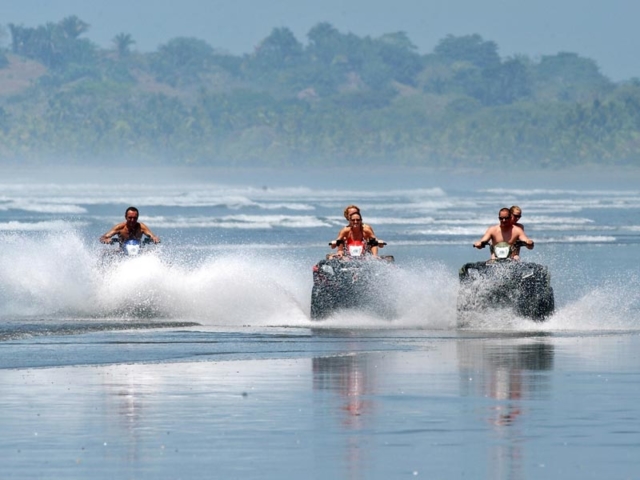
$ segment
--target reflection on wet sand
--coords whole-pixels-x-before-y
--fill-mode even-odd
[[[123,439],[122,444],[126,449],[123,453],[126,464],[135,465],[140,459],[143,440],[141,433],[146,420],[143,415],[145,411],[145,398],[162,391],[161,385],[157,385],[158,381],[147,373],[125,368],[123,369],[110,369],[103,374],[104,404],[104,418],[107,423],[106,427],[110,437]]]
[[[372,383],[374,383],[373,372],[366,355],[352,355],[314,358],[312,362],[313,374],[313,390],[329,390],[338,394],[341,403],[340,410],[345,412],[341,422],[345,427],[356,429],[361,427],[361,416],[371,412],[374,404],[365,396],[375,392]]]
[[[492,478],[524,478],[523,467],[526,442],[526,436],[522,431],[522,422],[517,421],[526,413],[526,402],[530,400],[538,400],[549,394],[551,377],[548,373],[553,369],[554,347],[545,338],[521,339],[506,338],[468,341],[464,340],[458,341],[458,353],[461,384],[461,396],[479,396],[493,400],[488,411],[482,412],[482,421],[486,421],[492,426],[495,436],[491,444],[489,464],[493,467]]]
[[[368,471],[366,453],[366,439],[364,432],[371,423],[374,415],[375,402],[371,398],[376,392],[376,383],[375,366],[371,361],[370,355],[364,354],[349,354],[340,356],[318,357],[312,359],[313,391],[326,391],[334,394],[329,399],[329,403],[324,405],[334,412],[334,415],[323,413],[323,417],[335,416],[335,412],[339,412],[338,417],[340,427],[347,431],[346,445],[344,445],[347,478],[360,478]]]

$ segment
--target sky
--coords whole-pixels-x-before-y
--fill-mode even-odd
[[[640,76],[640,58],[637,47],[640,43],[640,29],[637,24],[640,13],[640,1],[634,0],[498,0],[179,0],[0,0],[0,25],[5,26],[10,23],[33,26],[75,15],[91,25],[86,37],[104,47],[109,47],[114,36],[119,33],[129,33],[136,41],[135,48],[141,51],[153,51],[173,37],[185,36],[203,39],[216,49],[235,54],[248,53],[276,27],[289,27],[301,42],[306,43],[306,35],[313,26],[322,21],[328,21],[341,32],[376,37],[385,33],[404,31],[423,54],[431,52],[439,40],[450,34],[457,35],[480,34],[484,39],[497,42],[502,58],[517,54],[526,54],[534,59],[563,51],[573,52],[596,61],[605,75],[617,82]],[[7,34],[3,44],[10,42]]]

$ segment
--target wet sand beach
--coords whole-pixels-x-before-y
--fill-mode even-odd
[[[150,331],[102,332],[7,341],[0,354],[4,369],[0,370],[2,389],[1,451],[2,478],[401,478],[406,477],[439,478],[633,478],[640,468],[637,446],[640,442],[638,347],[640,338],[637,332],[564,333],[462,332],[403,330],[220,329],[185,327]],[[72,347],[76,361],[66,366],[64,349]]]

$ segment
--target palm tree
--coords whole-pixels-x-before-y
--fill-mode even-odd
[[[64,18],[58,24],[64,33],[65,36],[70,39],[76,39],[88,30],[89,24],[83,21],[76,16],[72,15]]]
[[[120,33],[111,40],[115,45],[117,53],[119,58],[123,58],[127,56],[130,52],[130,46],[136,43],[130,34]]]
[[[26,28],[20,25],[9,23],[8,26],[11,34],[12,40],[11,48],[13,53],[17,54],[21,53],[21,49],[22,49],[24,45],[25,33]]]

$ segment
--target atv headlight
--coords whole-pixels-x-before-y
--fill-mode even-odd
[[[322,267],[321,268],[323,272],[329,275],[334,275],[334,270],[332,266],[328,265],[322,265]]]
[[[495,245],[494,244],[493,251],[495,256],[499,259],[504,259],[509,257],[511,251],[511,247],[508,243],[504,242],[500,242]]]
[[[532,269],[527,269],[529,270],[525,270],[522,274],[522,279],[526,279],[531,277],[534,276],[534,270]]]
[[[133,244],[131,245],[125,245],[124,244],[123,249],[128,256],[135,256],[139,254],[140,252],[140,245],[137,245]]]
[[[478,270],[476,269],[470,269],[469,268],[468,273],[469,278],[474,279],[474,280],[479,278],[480,276],[480,274]]]

